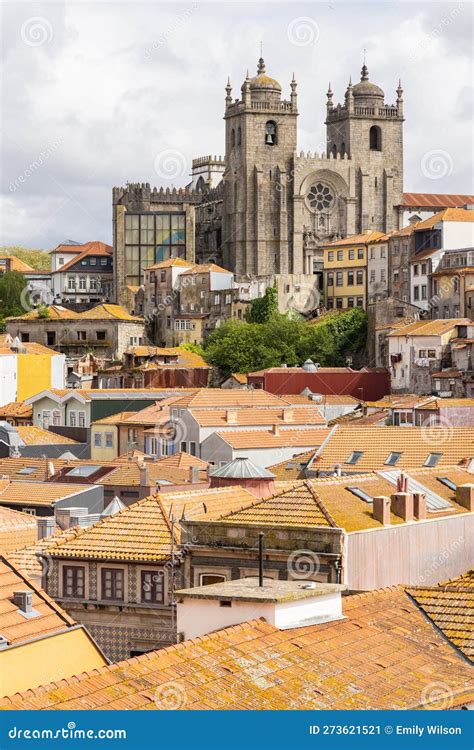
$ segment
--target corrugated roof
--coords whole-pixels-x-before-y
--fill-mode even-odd
[[[164,697],[168,688],[180,695],[180,709],[248,710],[389,709],[431,708],[447,705],[454,708],[473,700],[472,670],[435,629],[403,591],[399,587],[342,598],[345,619],[322,624],[280,631],[263,620],[253,620],[188,641],[3,699],[0,704],[4,709],[154,709],[167,707]],[[432,691],[433,684],[442,686],[441,690]]]
[[[263,468],[257,466],[249,459],[245,457],[240,457],[210,472],[210,476],[218,478],[233,479],[273,479],[275,475]]]
[[[460,207],[474,203],[474,196],[466,194],[436,194],[414,193],[404,193],[401,206],[406,207],[410,207],[423,209],[450,208]]]

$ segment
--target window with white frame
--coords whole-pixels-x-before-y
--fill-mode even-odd
[[[77,425],[77,416],[76,411],[70,411],[69,416],[69,423],[71,427],[76,427]]]

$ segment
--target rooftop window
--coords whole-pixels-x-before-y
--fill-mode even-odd
[[[370,503],[374,502],[373,501],[373,497],[368,494],[364,491],[357,487],[346,487],[346,489],[357,497],[365,502]]]
[[[453,481],[446,477],[437,477],[437,481],[438,481],[453,491],[456,491],[456,485]]]
[[[363,455],[363,451],[353,451],[346,460],[345,463],[353,465],[357,463]]]
[[[385,462],[385,465],[389,465],[392,466],[396,465],[396,464],[402,455],[402,452],[390,452],[390,453],[388,457]]]
[[[78,466],[74,468],[67,472],[67,476],[80,477],[88,477],[97,471],[101,467],[97,465],[88,465],[86,466]]]
[[[34,472],[35,471],[35,467],[22,467],[17,473],[17,474],[22,475],[28,475]]]
[[[425,468],[426,467],[435,467],[439,462],[443,454],[441,453],[430,453],[424,463]]]

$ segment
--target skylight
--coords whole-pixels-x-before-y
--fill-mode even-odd
[[[86,466],[78,466],[74,468],[67,472],[67,476],[78,477],[88,477],[97,471],[101,467],[97,465],[88,465]]]
[[[437,477],[437,481],[438,481],[450,489],[450,490],[455,491],[457,487],[455,483],[448,478],[446,477]]]
[[[373,502],[373,498],[364,491],[357,487],[346,487],[346,489],[360,499],[368,503],[372,503]]]
[[[390,453],[388,457],[385,462],[385,465],[389,465],[392,466],[396,465],[396,464],[402,455],[402,452],[390,452]]]
[[[22,467],[17,473],[17,474],[22,475],[27,475],[31,474],[35,471],[35,467]]]
[[[353,451],[344,463],[349,464],[353,465],[357,463],[363,455],[363,451]]]
[[[443,454],[441,453],[430,453],[425,461],[424,466],[427,467],[434,467],[437,465]]]

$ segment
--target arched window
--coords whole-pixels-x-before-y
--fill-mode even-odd
[[[334,144],[332,148],[332,154],[335,159],[337,156],[337,146]]]
[[[242,138],[241,127],[238,128],[237,137],[237,145],[241,146]]]
[[[276,145],[277,141],[277,124],[273,121],[267,121],[265,128],[265,145]]]
[[[345,144],[343,141],[340,148],[340,153],[342,158],[344,156],[346,151]]]
[[[381,131],[380,127],[376,126],[372,126],[370,129],[369,138],[370,150],[374,150],[381,151],[382,149],[382,138]]]

